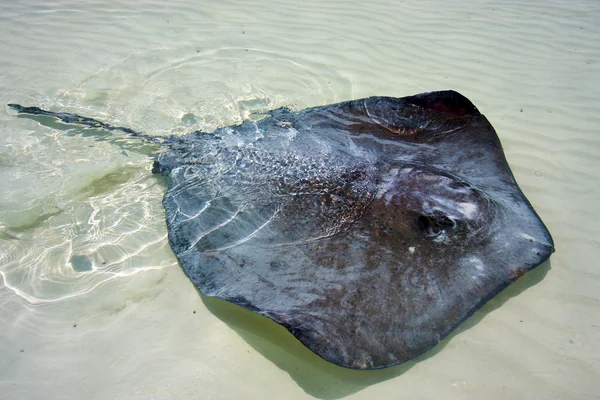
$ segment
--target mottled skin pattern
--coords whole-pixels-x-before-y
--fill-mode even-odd
[[[325,359],[341,366],[359,369],[376,369],[403,363],[434,346],[483,304],[522,274],[546,260],[554,250],[551,236],[516,184],[494,129],[469,100],[452,90],[401,98],[375,97],[293,112],[280,108],[261,120],[216,130],[212,135],[199,132],[166,140],[155,161],[154,172],[166,175],[169,188],[164,198],[170,243],[187,275],[203,294],[224,299],[263,315],[284,326],[306,346]]]

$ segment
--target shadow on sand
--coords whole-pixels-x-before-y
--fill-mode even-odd
[[[551,268],[549,260],[528,273],[498,294],[463,323],[435,347],[415,359],[397,366],[379,370],[363,371],[349,369],[337,366],[322,359],[305,347],[284,328],[267,318],[225,301],[201,295],[202,300],[208,310],[236,331],[247,343],[280,368],[288,373],[307,394],[322,399],[337,399],[359,391],[369,386],[401,375],[418,363],[435,355],[443,349],[455,336],[479,323],[486,315],[503,305],[506,301],[540,282]]]

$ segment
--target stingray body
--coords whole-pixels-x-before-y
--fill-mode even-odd
[[[238,126],[221,128],[210,134],[197,132],[164,140],[152,171],[166,175],[168,186],[164,199],[170,244],[187,275],[202,294],[235,303],[280,323],[316,354],[337,365],[359,369],[381,368],[405,362],[432,347],[493,296],[524,273],[548,259],[554,249],[551,236],[515,182],[493,127],[469,100],[454,91],[444,91],[402,98],[374,97],[293,112],[280,108],[259,121],[248,120]],[[22,113],[47,115],[97,128],[101,122],[72,114],[63,114],[10,105]],[[142,136],[137,132],[105,124],[99,127]]]

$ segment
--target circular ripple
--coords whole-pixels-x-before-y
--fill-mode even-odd
[[[295,58],[272,51],[229,47],[205,50],[189,47],[170,50],[157,50],[131,55],[116,64],[99,71],[85,80],[76,88],[64,91],[59,95],[63,104],[75,107],[88,107],[149,133],[182,133],[194,130],[213,131],[216,127],[240,123],[254,113],[259,113],[284,106],[298,109],[353,98],[354,80],[350,75],[329,65],[314,60]]]

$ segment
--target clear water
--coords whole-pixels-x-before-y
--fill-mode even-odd
[[[495,126],[518,182],[554,236],[557,250],[552,259],[499,295],[438,347],[413,362],[381,371],[356,372],[329,365],[298,344],[285,330],[264,319],[225,303],[200,297],[180,269],[167,241],[162,198],[167,186],[152,173],[149,152],[127,141],[106,140],[102,133],[60,129],[16,116],[5,106],[0,116],[0,399],[123,398],[391,398],[592,398],[600,394],[600,275],[597,268],[599,228],[600,127],[600,3],[593,1],[509,2],[505,1],[273,2],[120,1],[16,1],[0,3],[0,105],[12,102],[77,113],[154,134],[176,134],[238,123],[253,113],[284,106],[296,109],[374,95],[404,96],[431,90],[454,89],[469,97]]]

